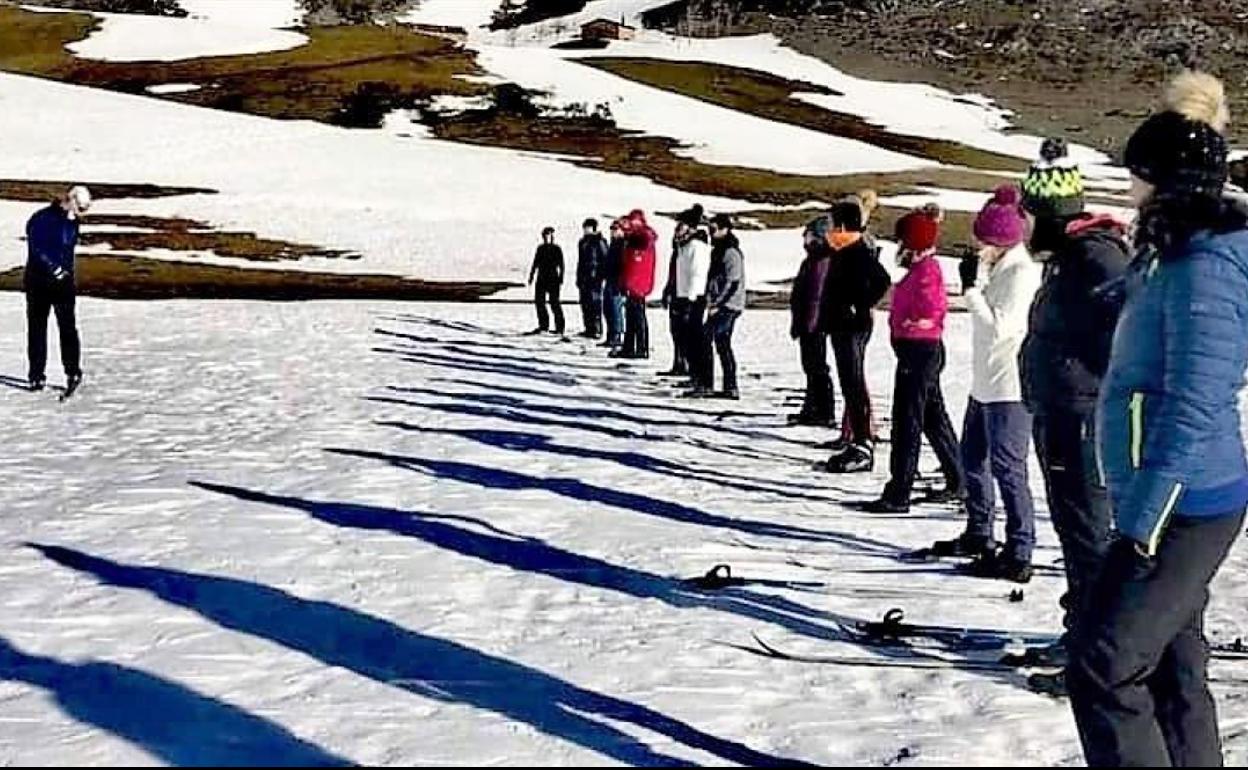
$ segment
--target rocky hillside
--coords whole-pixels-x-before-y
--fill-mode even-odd
[[[1248,73],[1241,64],[1248,55],[1248,4],[1231,0],[947,0],[679,0],[651,14],[650,23],[705,35],[773,31],[797,48],[859,74],[890,79],[932,81],[944,87],[988,93],[1019,112],[1023,124],[1032,130],[1061,133],[1083,142],[1112,150],[1151,107],[1167,74],[1189,63],[1206,67],[1226,78],[1236,115],[1248,116]],[[1248,140],[1247,117],[1233,130],[1238,141]]]

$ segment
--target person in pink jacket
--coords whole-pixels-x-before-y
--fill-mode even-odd
[[[900,263],[909,271],[894,289],[890,311],[891,338],[897,361],[891,431],[890,479],[879,499],[864,506],[870,512],[905,512],[909,510],[911,493],[917,475],[922,436],[926,436],[936,454],[946,481],[945,495],[958,499],[965,496],[964,475],[959,457],[959,443],[946,409],[940,381],[945,364],[945,351],[942,339],[947,308],[947,296],[941,267],[935,256],[940,226],[937,218],[930,210],[918,210],[904,216],[896,226]]]

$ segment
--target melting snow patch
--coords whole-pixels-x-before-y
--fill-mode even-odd
[[[150,86],[146,90],[150,93],[158,95],[182,93],[198,91],[203,87],[198,84],[190,83],[170,83]]]

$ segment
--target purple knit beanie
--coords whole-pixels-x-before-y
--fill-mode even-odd
[[[1016,185],[1003,185],[995,191],[992,198],[984,207],[975,219],[973,231],[976,239],[985,244],[1005,248],[1011,248],[1027,240],[1029,227],[1027,218],[1022,207],[1022,194]]]

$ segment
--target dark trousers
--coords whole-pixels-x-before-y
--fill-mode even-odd
[[[714,389],[714,354],[718,355],[722,369],[723,389],[726,393],[738,391],[737,374],[737,365],[732,345],[732,337],[736,323],[741,313],[738,311],[721,309],[708,317],[703,330],[698,359],[698,367],[695,384],[706,389]]]
[[[803,415],[818,420],[831,420],[835,412],[835,392],[831,378],[827,356],[828,338],[825,333],[802,334],[798,339],[802,368],[806,378],[806,388],[802,411]]]
[[[623,351],[625,355],[637,358],[648,358],[650,348],[648,323],[646,313],[646,304],[644,298],[629,296],[626,301],[626,315]]]
[[[845,406],[845,421],[849,428],[849,438],[856,442],[867,442],[873,439],[870,399],[866,383],[865,366],[866,350],[873,331],[869,328],[863,331],[850,333],[838,332],[830,335]]]
[[[554,319],[554,331],[562,335],[565,330],[565,320],[560,299],[561,288],[560,284],[539,282],[535,284],[534,303],[538,320],[538,328],[543,331],[548,331],[550,327],[550,317],[547,310],[547,304]]]
[[[695,359],[703,331],[705,307],[704,300],[677,299],[672,300],[669,315],[674,352],[673,359],[673,370],[682,374],[690,374],[693,367],[691,362]]]
[[[29,379],[33,381],[45,379],[47,358],[47,329],[50,312],[55,312],[59,334],[61,359],[67,378],[81,375],[80,358],[80,341],[76,321],[76,290],[71,280],[49,285],[29,285],[26,290],[27,312]]]
[[[602,337],[603,329],[603,292],[602,283],[579,288],[579,298],[585,334],[594,338]]]
[[[1152,558],[1141,555],[1132,542],[1121,540],[1110,546],[1087,613],[1080,617],[1072,641],[1067,677],[1072,707],[1087,762],[1092,767],[1211,767],[1223,765],[1215,706],[1207,685],[1208,652],[1203,633],[1203,617],[1210,583],[1242,529],[1244,514],[1240,513],[1207,519],[1174,517]]]
[[[1051,519],[1061,545],[1068,590],[1062,601],[1065,611],[1064,626],[1072,629],[1076,617],[1088,606],[1091,590],[1109,544],[1111,519],[1107,494],[1097,466],[1096,451],[1096,421],[1094,415],[1080,415],[1072,411],[1054,410],[1035,417],[1033,429],[1034,441],[1044,478]]]
[[[967,407],[961,445],[961,458],[966,480],[967,533],[990,542],[994,540],[996,513],[994,480],[1002,495],[1006,516],[1006,557],[1030,564],[1035,543],[1035,517],[1033,501],[1030,491],[1027,464],[1033,420],[1022,402],[982,403],[972,398]]]
[[[939,379],[946,363],[943,342],[936,342],[894,339],[892,344],[897,357],[891,432],[890,480],[884,489],[884,497],[893,502],[908,505],[918,471],[922,436],[926,436],[936,454],[948,485],[960,491],[966,486],[960,462],[958,441],[946,409]]]
[[[607,342],[615,346],[621,346],[625,327],[625,312],[626,298],[620,290],[609,283],[605,287],[603,297],[603,306],[607,338]]]

